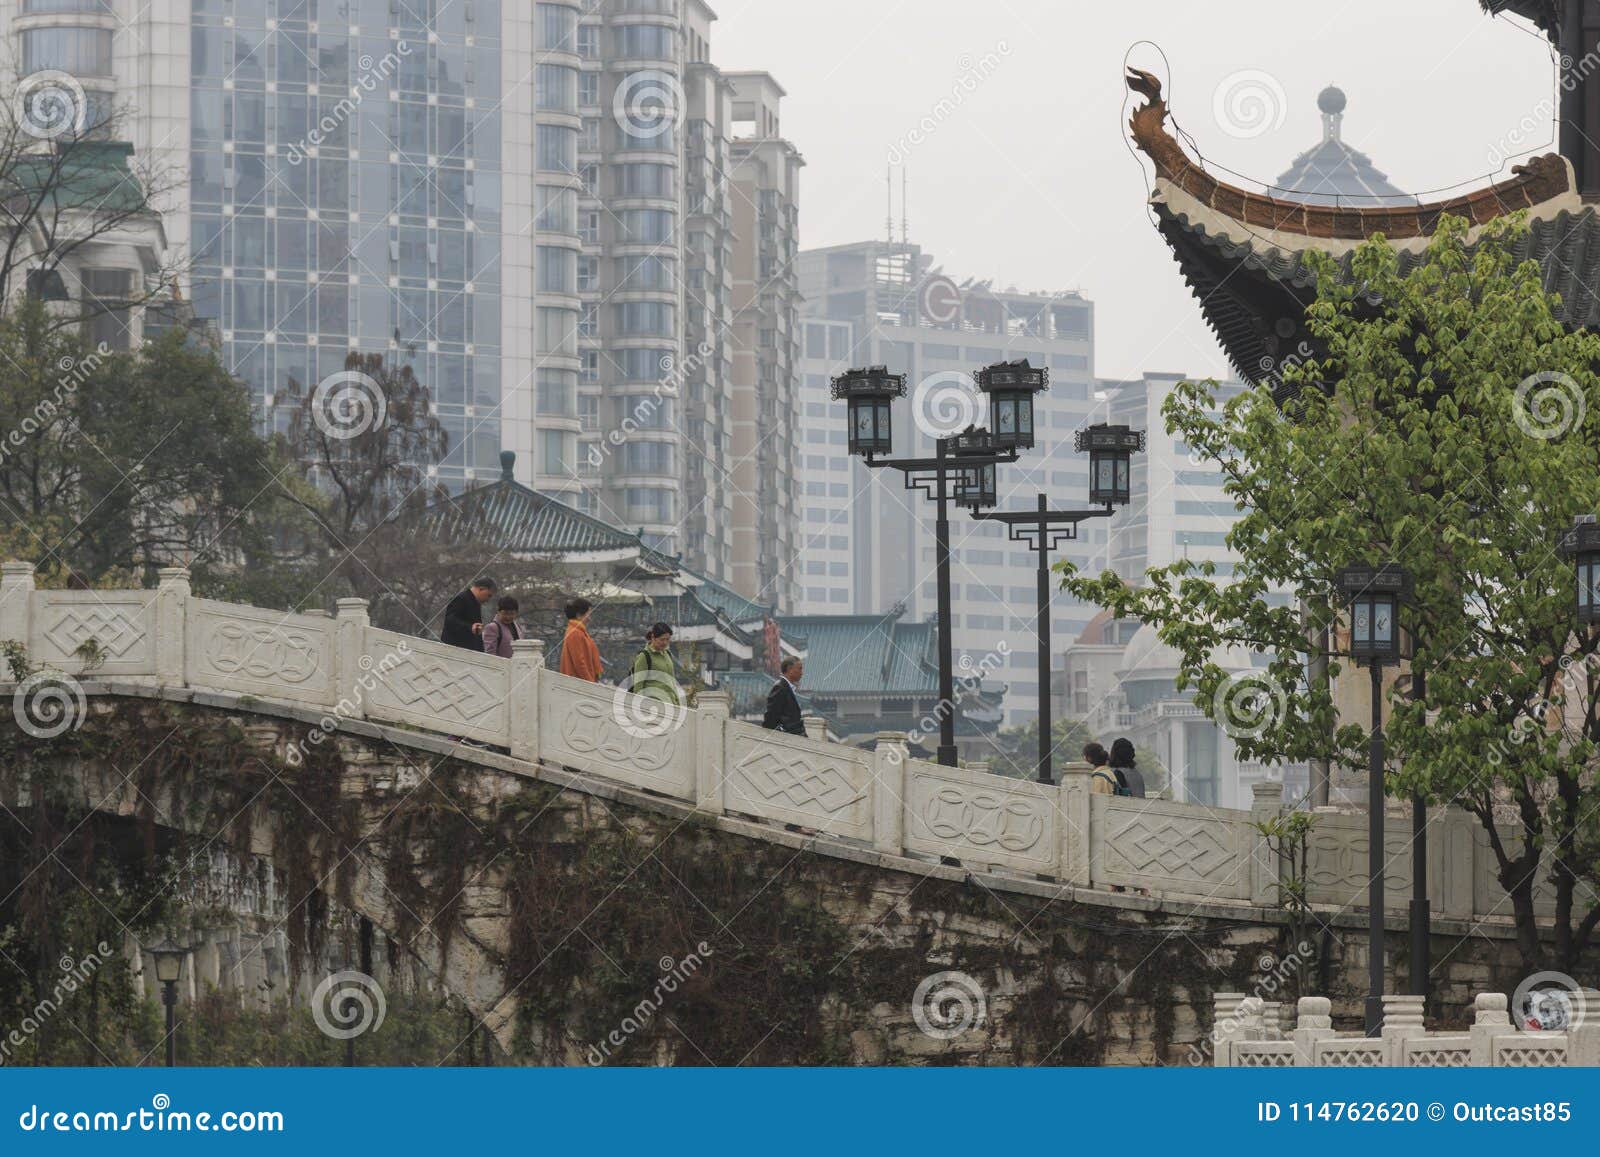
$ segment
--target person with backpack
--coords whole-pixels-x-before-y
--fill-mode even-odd
[[[1109,757],[1105,747],[1097,742],[1091,742],[1083,748],[1083,758],[1095,769],[1091,775],[1090,791],[1094,794],[1121,795],[1127,794],[1116,776],[1108,767]]]
[[[1146,788],[1141,772],[1137,769],[1134,745],[1124,736],[1114,741],[1109,754],[1110,767],[1117,779],[1121,789],[1118,794],[1139,798],[1146,798]]]
[[[519,601],[509,595],[499,598],[496,616],[482,628],[482,649],[486,653],[508,658],[512,657],[512,643],[524,636],[517,621],[519,610]]]
[[[682,697],[678,681],[675,662],[669,648],[672,637],[672,628],[664,622],[656,622],[646,633],[646,643],[634,660],[630,688],[633,692],[672,706],[682,706]]]

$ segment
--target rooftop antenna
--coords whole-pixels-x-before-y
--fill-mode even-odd
[[[902,244],[908,244],[908,212],[907,208],[908,166],[902,165]]]
[[[886,163],[886,222],[887,240],[889,244],[893,244],[894,232],[892,210],[892,163]]]

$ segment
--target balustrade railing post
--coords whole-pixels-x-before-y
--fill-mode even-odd
[[[725,809],[723,773],[727,740],[726,731],[731,712],[731,694],[726,690],[704,689],[697,694],[695,708],[690,714],[689,725],[693,725],[696,756],[695,808],[700,811],[719,816]]]
[[[1297,1005],[1297,1021],[1292,1034],[1297,1066],[1306,1067],[1316,1064],[1317,1042],[1335,1037],[1336,1033],[1332,1025],[1331,1002],[1328,997],[1310,996],[1300,998]]]
[[[1072,761],[1061,765],[1058,788],[1060,825],[1058,879],[1063,883],[1079,887],[1091,887],[1092,846],[1090,788],[1090,780],[1094,770],[1086,761]]]
[[[507,702],[509,706],[510,752],[513,757],[538,762],[539,756],[540,683],[545,663],[543,638],[523,638],[512,641],[512,653],[508,676]]]
[[[1494,1064],[1494,1038],[1509,1033],[1511,1029],[1507,1008],[1508,1003],[1506,994],[1498,992],[1477,994],[1474,1004],[1474,1021],[1469,1030],[1471,1042],[1471,1064],[1476,1067],[1488,1067]]]
[[[159,568],[155,610],[155,633],[154,648],[156,681],[162,686],[184,686],[186,679],[186,626],[187,606],[191,591],[189,569],[181,567]]]
[[[1382,999],[1382,1017],[1381,1038],[1384,1043],[1388,1065],[1397,1067],[1405,1065],[1405,1041],[1426,1036],[1424,1020],[1425,996],[1413,994],[1383,994]]]
[[[880,853],[898,856],[904,854],[904,815],[905,781],[909,752],[904,733],[896,731],[879,731],[876,736],[873,754],[873,784],[872,805],[874,849]]]
[[[1578,991],[1572,1008],[1574,1024],[1568,1027],[1567,1066],[1600,1067],[1600,990],[1585,988]]]
[[[827,741],[827,720],[822,716],[807,714],[802,716],[802,721],[806,736],[811,739],[821,742]]]
[[[1218,992],[1213,995],[1213,1023],[1212,1027],[1213,1067],[1232,1067],[1232,1044],[1242,1029],[1241,1006],[1246,997],[1243,992]]]
[[[1248,832],[1252,850],[1250,870],[1251,902],[1256,906],[1279,907],[1283,900],[1281,889],[1285,876],[1284,848],[1273,849],[1265,835],[1258,830]],[[1252,802],[1250,815],[1252,826],[1275,821],[1282,813],[1283,787],[1282,782],[1258,781],[1252,785]]]
[[[339,598],[337,602],[336,627],[336,675],[332,706],[345,718],[362,719],[366,717],[365,689],[361,686],[363,677],[379,678],[378,674],[371,671],[373,662],[365,656],[367,629],[370,623],[367,600],[359,598]]]
[[[18,561],[0,562],[0,640],[11,640],[26,648],[30,645],[31,609],[35,585],[34,564]]]

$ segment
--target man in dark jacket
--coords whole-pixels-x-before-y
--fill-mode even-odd
[[[497,592],[497,583],[491,578],[483,576],[453,598],[446,608],[440,638],[443,643],[483,653],[481,635],[483,624],[481,606]]]
[[[781,677],[777,680],[769,692],[762,726],[767,729],[776,730],[803,736],[805,732],[797,689],[803,674],[803,662],[796,657],[785,657],[780,664]]]

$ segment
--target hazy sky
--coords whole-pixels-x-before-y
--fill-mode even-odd
[[[1036,290],[1078,289],[1097,303],[1097,373],[1128,377],[1148,370],[1223,374],[1227,367],[1144,206],[1149,163],[1130,155],[1126,123],[1131,97],[1120,79],[1124,57],[1163,78],[1173,116],[1210,161],[1269,183],[1322,134],[1315,95],[1330,82],[1347,91],[1344,137],[1407,193],[1482,183],[1522,155],[1553,151],[1550,106],[1555,78],[1547,44],[1518,19],[1485,17],[1475,0],[1122,0],[711,0],[720,18],[713,27],[712,59],[725,69],[766,69],[786,88],[782,129],[804,154],[800,235],[805,248],[880,237],[884,234],[886,161],[897,148],[908,164],[910,236],[955,276],[993,276],[997,285]],[[1226,82],[1246,101],[1219,121],[1215,97]],[[935,125],[920,144],[907,138],[929,116]],[[934,108],[957,93],[960,104],[941,117]],[[1496,164],[1496,148],[1514,159]],[[1266,119],[1247,122],[1252,107]]]

